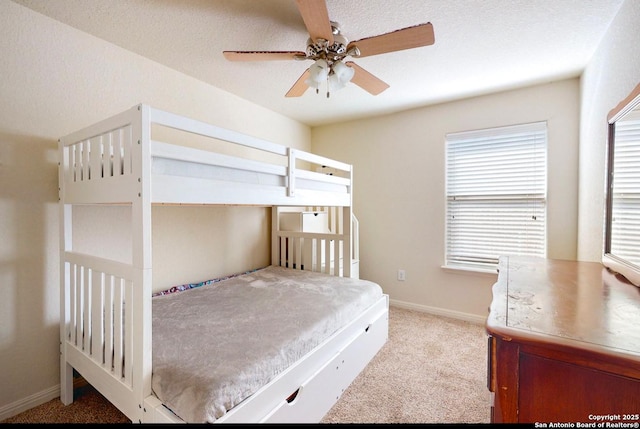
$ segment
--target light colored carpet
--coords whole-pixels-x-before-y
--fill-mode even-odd
[[[467,322],[399,308],[391,306],[390,313],[388,341],[369,364],[344,393],[322,421],[327,423],[490,423],[489,393],[486,386],[487,366],[487,338],[484,327]]]
[[[466,322],[399,308],[391,306],[390,310],[389,331],[389,340],[323,419],[321,423],[488,423],[490,419],[489,395],[486,385],[486,336],[484,327]],[[58,398],[5,420],[0,423],[126,423],[130,421],[89,385],[76,389],[74,402],[65,408]]]
[[[74,389],[74,402],[67,406],[63,405],[59,398],[54,399],[10,418],[0,422],[0,424],[7,423],[127,423],[132,422],[114,406],[109,402],[90,385],[85,385]]]

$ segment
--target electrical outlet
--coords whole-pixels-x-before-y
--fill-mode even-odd
[[[405,281],[406,279],[406,274],[405,270],[401,269],[399,269],[397,273],[397,279],[400,281]]]

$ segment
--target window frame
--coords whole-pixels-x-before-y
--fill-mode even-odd
[[[612,225],[613,221],[613,211],[615,190],[614,189],[615,184],[614,179],[615,174],[614,167],[615,163],[616,137],[616,127],[620,122],[633,116],[636,122],[640,113],[640,84],[638,84],[631,93],[610,112],[607,118],[608,128],[608,132],[606,156],[606,164],[605,187],[606,191],[605,200],[605,211],[603,232],[604,232],[602,264],[612,270],[621,274],[636,286],[640,286],[640,265],[634,261],[628,259],[623,255],[612,253],[612,247],[613,229]]]

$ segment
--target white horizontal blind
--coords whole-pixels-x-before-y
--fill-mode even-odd
[[[611,253],[640,267],[640,119],[626,120],[616,122],[615,129],[615,152],[613,170],[612,214],[611,231]]]
[[[500,255],[515,255],[546,256],[546,175],[547,131],[545,122],[529,124],[450,134],[446,135],[446,190],[447,204],[445,265],[466,268],[495,269]]]

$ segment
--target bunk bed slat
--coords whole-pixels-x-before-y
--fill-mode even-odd
[[[82,146],[79,144],[74,146],[68,150],[69,156],[69,163],[71,170],[71,181],[75,182],[82,180]]]
[[[81,159],[80,157],[81,164],[80,169],[81,167],[81,180],[86,181],[90,180],[90,176],[89,157],[88,141],[79,143],[80,149]]]
[[[82,335],[82,303],[83,297],[81,285],[82,279],[82,269],[75,264],[73,264],[72,269],[71,286],[74,292],[72,296],[74,298],[70,302],[72,306],[71,313],[73,317],[71,321],[72,324],[69,328],[71,332],[72,336],[71,340],[74,345],[81,347]]]
[[[297,269],[301,270],[305,269],[304,262],[302,256],[302,252],[304,244],[304,238],[301,237],[297,239],[297,243],[295,249],[296,251],[295,256],[295,260],[297,261],[295,265]]]
[[[123,290],[122,279],[119,279],[114,285],[114,292],[113,314],[114,318],[113,323],[113,331],[114,341],[111,368],[115,374],[121,377],[123,376],[123,346],[124,341],[122,333],[123,331],[123,321],[122,319],[123,309],[122,305],[123,301]]]
[[[104,340],[103,335],[104,330],[103,321],[104,310],[103,291],[103,273],[96,271],[91,271],[91,279],[90,288],[91,304],[89,308],[90,318],[91,324],[89,330],[89,338],[90,346],[89,353],[95,362],[102,364],[103,354],[102,345]]]
[[[315,243],[315,248],[313,253],[314,265],[312,266],[312,270],[317,271],[321,271],[322,263],[323,247],[324,243],[322,240],[313,238],[313,242]]]
[[[130,125],[126,125],[128,126],[123,127],[118,130],[119,143],[120,143],[119,147],[120,151],[121,175],[132,174],[133,170],[132,161],[133,145],[132,130]]]
[[[80,285],[82,292],[83,298],[80,311],[82,315],[82,349],[86,355],[90,355],[90,331],[91,321],[90,317],[91,299],[91,289],[87,286],[90,282],[91,270],[85,267],[82,267],[83,276],[81,276],[82,282]]]
[[[89,140],[87,149],[89,160],[89,180],[97,180],[103,177],[103,158],[102,135],[93,138]]]
[[[327,274],[332,274],[333,270],[332,271],[331,256],[331,243],[327,242],[325,242],[324,251],[325,251],[324,268],[324,272]]]
[[[119,353],[117,356],[119,365],[118,366],[119,370],[116,375],[122,378],[125,384],[129,386],[133,385],[133,334],[134,330],[133,309],[133,302],[134,286],[132,281],[123,280],[122,291],[122,298],[120,302],[119,310],[116,314],[120,317],[120,328],[117,332],[122,332]]]
[[[111,176],[123,175],[124,173],[123,154],[124,148],[122,145],[122,129],[118,129],[112,133],[111,146],[112,153],[111,154],[112,159],[111,168]]]
[[[105,310],[104,315],[104,337],[103,356],[102,363],[104,368],[111,369],[113,366],[113,356],[111,352],[114,348],[113,328],[114,324],[113,315],[114,302],[113,304],[114,288],[114,279],[113,275],[105,274],[104,301],[104,306]]]
[[[295,269],[300,269],[300,264],[296,262],[300,260],[296,258],[297,248],[299,247],[298,240],[292,237],[289,237],[289,243],[287,267]]]

